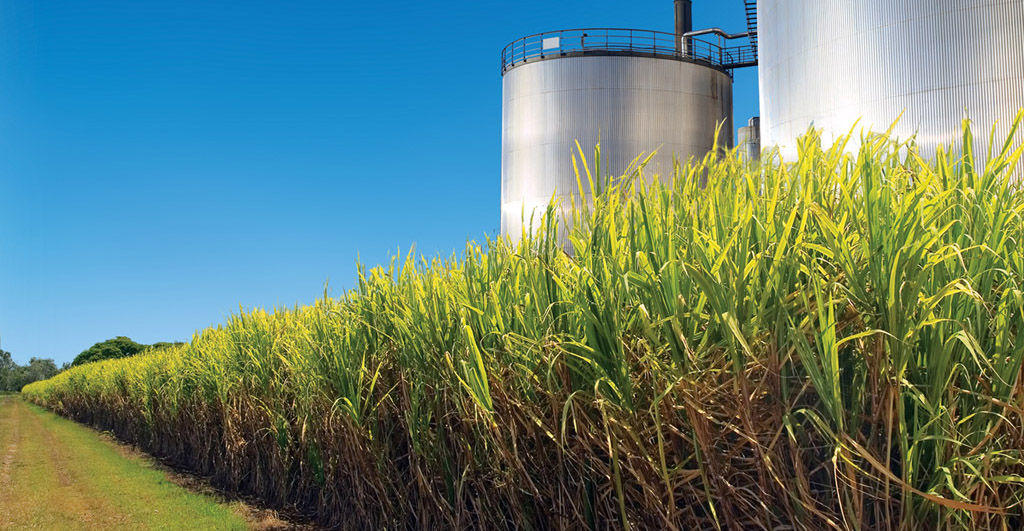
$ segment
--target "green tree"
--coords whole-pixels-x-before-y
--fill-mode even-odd
[[[33,382],[50,378],[60,372],[55,363],[52,359],[32,358],[27,366],[21,366],[14,362],[12,356],[9,352],[0,350],[0,391],[15,392],[20,391],[23,386]]]
[[[11,381],[18,366],[13,360],[12,355],[8,352],[0,349],[0,391],[10,391],[13,384]]]
[[[70,366],[77,366],[86,363],[108,359],[122,358],[135,355],[148,349],[149,345],[137,343],[129,338],[124,336],[120,336],[95,344],[78,355]]]
[[[51,378],[60,372],[53,359],[37,358],[33,357],[25,368],[25,375],[27,380],[26,384],[37,381]]]

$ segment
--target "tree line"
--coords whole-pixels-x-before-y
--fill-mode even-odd
[[[23,366],[14,362],[11,353],[0,349],[0,392],[19,392],[23,386],[36,381],[45,380],[57,374],[61,371],[52,359],[31,358],[28,364]]]

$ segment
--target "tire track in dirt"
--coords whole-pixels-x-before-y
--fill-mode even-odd
[[[64,487],[69,487],[74,483],[68,470],[68,461],[67,456],[61,451],[61,447],[51,430],[45,430],[45,438],[48,448],[50,457],[50,461],[56,474],[59,486]]]
[[[21,437],[21,432],[19,416],[14,414],[9,406],[8,401],[13,400],[9,397],[0,397],[0,411],[8,411],[3,416],[12,418],[7,422],[3,422],[7,427],[7,435],[10,439],[3,450],[3,457],[0,463],[0,493],[4,493],[6,498],[6,493],[10,489],[11,471],[19,445]]]

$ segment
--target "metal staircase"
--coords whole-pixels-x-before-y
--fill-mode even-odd
[[[748,31],[750,34],[750,42],[756,55],[758,42],[757,32],[758,28],[757,13],[757,0],[744,0],[744,7]]]

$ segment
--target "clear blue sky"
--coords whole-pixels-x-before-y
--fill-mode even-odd
[[[497,231],[499,215],[501,92],[499,53],[508,42],[528,34],[560,28],[613,26],[673,31],[672,1],[352,2],[29,0],[0,0],[0,346],[22,364],[33,356],[68,361],[95,342],[122,334],[144,343],[189,339],[194,331],[222,321],[239,308],[287,306],[315,301],[328,279],[335,295],[353,284],[357,256],[370,265],[384,263],[399,249],[446,255]],[[743,31],[742,1],[695,1],[695,26]],[[736,121],[757,114],[756,70],[736,72]]]

